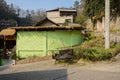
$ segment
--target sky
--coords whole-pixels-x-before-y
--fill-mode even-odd
[[[14,5],[18,6],[22,9],[27,10],[27,9],[31,10],[35,10],[42,9],[47,10],[54,9],[60,7],[64,7],[68,8],[73,6],[74,2],[75,1],[77,0],[4,0],[9,4],[13,3]]]

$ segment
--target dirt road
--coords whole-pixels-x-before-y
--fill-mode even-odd
[[[65,66],[67,65],[55,65],[53,60],[49,61],[45,61],[33,63],[20,65],[17,65],[10,68],[6,69],[0,71],[0,80],[120,80],[120,61],[114,62],[110,63],[112,62],[102,62],[94,64],[88,64],[84,66],[79,66],[82,64],[69,65]]]

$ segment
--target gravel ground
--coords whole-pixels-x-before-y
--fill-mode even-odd
[[[93,64],[87,64],[83,66],[83,64],[81,67],[81,64],[67,65],[61,64],[63,65],[56,64],[55,65],[54,60],[50,60],[48,61],[44,61],[33,63],[19,65],[13,66],[9,68],[2,70],[0,70],[0,80],[120,80],[120,61],[112,62],[100,62]]]

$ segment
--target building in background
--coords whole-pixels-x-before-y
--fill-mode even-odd
[[[13,27],[18,26],[17,22],[16,21],[12,21],[0,20],[0,31],[9,27]]]
[[[42,20],[35,24],[35,26],[47,26],[45,27],[50,26],[60,26],[60,25],[52,21],[46,17],[46,18]]]
[[[46,11],[47,17],[47,18],[56,23],[60,25],[64,25],[66,23],[74,23],[75,19],[77,15],[77,10],[73,9],[59,8],[57,9],[55,9]]]

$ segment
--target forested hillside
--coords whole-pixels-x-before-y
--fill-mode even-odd
[[[0,0],[0,21],[8,21],[12,22],[16,21],[19,27],[20,26],[29,26],[33,25],[40,20],[41,20],[46,16],[45,11],[46,10],[40,10],[42,9],[38,10],[34,11],[35,10],[24,10],[17,6],[18,5],[11,4],[7,4],[5,0]]]

